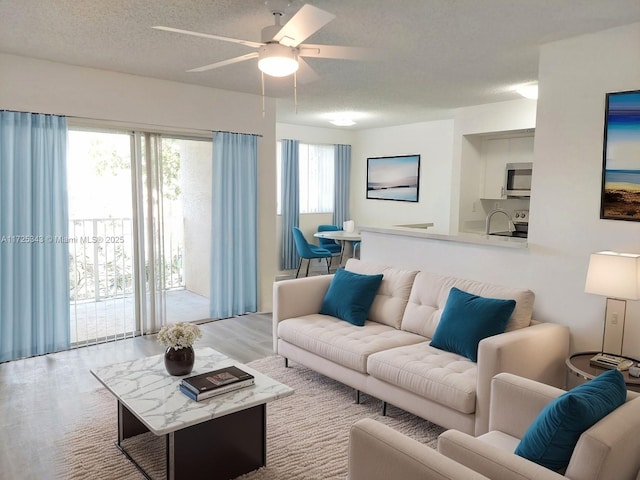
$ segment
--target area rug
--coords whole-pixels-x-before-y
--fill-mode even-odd
[[[251,362],[250,366],[295,389],[294,395],[267,404],[267,466],[238,478],[242,480],[311,480],[344,479],[347,475],[349,427],[361,418],[373,418],[435,449],[438,435],[445,429],[389,405],[385,418],[381,414],[381,402],[362,393],[360,404],[355,404],[354,390],[297,364],[290,362],[291,368],[285,368],[283,357],[274,356]],[[127,479],[136,480],[144,478],[114,445],[117,434],[115,398],[105,389],[101,388],[88,393],[87,408],[78,424],[73,427],[57,449],[59,459],[56,477],[67,479]]]

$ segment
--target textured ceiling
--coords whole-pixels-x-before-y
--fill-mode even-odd
[[[640,0],[308,0],[314,5],[336,15],[335,19],[308,39],[308,43],[369,47],[379,51],[379,62],[360,62],[310,58],[308,62],[320,77],[316,82],[298,85],[298,114],[294,112],[292,79],[267,79],[266,95],[278,98],[277,118],[279,122],[307,125],[330,126],[321,115],[337,111],[355,111],[363,114],[355,128],[396,125],[445,117],[449,109],[520,98],[510,89],[513,85],[537,80],[539,46],[547,42],[640,21]],[[0,0],[0,51],[7,53],[230,90],[260,94],[260,80],[256,59],[201,73],[187,73],[186,70],[254,51],[243,45],[153,30],[151,26],[162,25],[260,42],[260,29],[273,23],[272,15],[263,0]]]

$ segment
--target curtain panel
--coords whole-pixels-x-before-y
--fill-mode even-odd
[[[334,192],[334,201],[333,224],[342,226],[343,222],[350,219],[349,207],[350,187],[351,151],[351,145],[334,145],[334,177],[335,181]]]
[[[135,311],[140,325],[141,334],[157,333],[166,322],[165,268],[163,197],[162,145],[161,134],[134,132],[134,154],[132,160],[134,189],[133,202],[134,220],[132,224],[133,228],[135,271],[134,277],[136,282]]]
[[[281,222],[282,228],[281,235],[282,241],[281,245],[280,266],[280,270],[288,270],[297,268],[299,260],[293,239],[292,228],[299,226],[299,212],[300,208],[299,191],[299,141],[286,139],[281,141],[282,182],[281,189]]]
[[[18,112],[0,111],[0,362],[67,349],[70,345],[69,256],[67,240],[68,236],[67,180],[66,170],[67,122],[65,117]]]
[[[257,312],[258,296],[258,270],[257,251],[258,245],[257,220],[257,137],[253,135],[224,132],[214,132],[213,140],[212,228],[210,306],[212,318],[226,318],[250,312]]]

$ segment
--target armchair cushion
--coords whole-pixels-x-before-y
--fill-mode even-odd
[[[339,269],[332,280],[324,299],[319,313],[336,317],[358,326],[364,326],[367,317],[383,277],[383,274],[371,275],[358,274],[343,269]]]
[[[527,430],[514,453],[555,471],[567,468],[575,447],[582,433],[624,403],[627,395],[624,379],[618,370],[610,370],[579,386],[561,395],[545,407]]]
[[[504,332],[508,321],[516,305],[516,301],[482,297],[465,292],[452,286],[440,320],[431,342],[431,346],[447,351],[460,354],[477,363],[478,345],[481,340],[487,337],[499,334]]]

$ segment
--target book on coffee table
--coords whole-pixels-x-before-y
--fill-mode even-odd
[[[185,378],[180,382],[180,390],[192,398],[197,401],[221,394],[244,387],[254,385],[254,376],[234,366],[230,366],[221,369]]]

